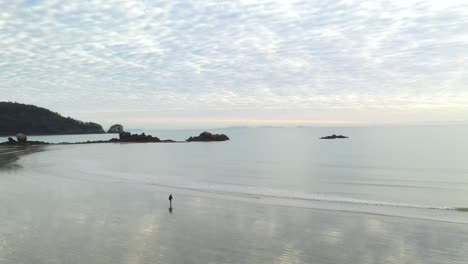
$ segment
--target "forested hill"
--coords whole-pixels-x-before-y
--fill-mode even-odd
[[[27,135],[65,134],[105,133],[102,126],[98,124],[90,122],[84,122],[73,119],[69,117],[64,117],[59,114],[43,108],[32,105],[8,102],[0,102],[0,135],[15,135],[18,133],[23,133]]]

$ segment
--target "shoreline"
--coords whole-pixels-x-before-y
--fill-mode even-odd
[[[237,194],[245,189],[222,188],[190,181],[190,176],[196,173],[187,162],[187,177],[181,177],[182,182],[165,180],[164,171],[155,168],[172,161],[166,168],[185,167],[181,161],[204,152],[204,158],[219,146],[227,153],[223,145],[162,146],[126,144],[113,145],[65,146],[71,144],[51,144],[40,146],[0,146],[0,153],[20,158],[5,170],[0,169],[0,217],[3,221],[0,233],[8,250],[0,251],[1,262],[6,264],[23,263],[57,263],[70,262],[96,264],[111,263],[333,263],[341,264],[350,263],[462,263],[468,256],[463,241],[468,241],[468,224],[456,222],[459,218],[448,221],[421,218],[432,215],[444,214],[456,215],[446,211],[415,210],[409,217],[394,214],[408,214],[406,209],[381,206],[351,205],[332,203],[270,197],[279,194],[253,189],[246,194]],[[22,156],[28,150],[45,150],[35,155]],[[169,210],[168,194],[174,195],[174,202]],[[146,170],[136,170],[144,164],[155,164]],[[38,243],[38,238],[48,243]],[[189,153],[181,157],[180,152]],[[205,167],[210,171],[215,167]]]
[[[141,181],[134,179],[130,184],[139,185],[148,185],[163,188],[169,188],[181,191],[195,193],[201,196],[206,196],[230,198],[234,200],[257,201],[262,204],[309,209],[339,211],[354,213],[383,215],[391,217],[400,217],[432,221],[449,222],[464,224],[468,224],[466,208],[463,204],[449,204],[442,206],[433,206],[424,204],[416,204],[392,202],[384,200],[355,200],[347,198],[323,196],[312,193],[302,193],[292,194],[284,193],[282,189],[273,189],[269,192],[265,193],[247,192],[241,189],[232,189],[221,186],[214,189],[207,188],[206,186],[193,186],[185,184],[175,184],[168,181]],[[60,146],[114,143],[190,143],[185,141],[166,142],[162,141],[158,142],[124,142],[102,141],[88,141],[90,142],[62,143],[53,143],[42,145],[27,144],[11,145],[0,145],[0,149],[14,149],[19,150],[10,154],[8,158],[3,158],[3,165],[8,166],[18,160],[21,156],[45,150],[42,146]],[[440,212],[446,212],[439,216]],[[114,147],[109,146],[111,150]],[[120,179],[126,181],[128,179]]]
[[[136,180],[130,181],[124,178],[121,179],[115,178],[120,183],[125,183],[137,186],[149,186],[157,188],[161,191],[170,190],[181,192],[198,197],[233,200],[265,205],[306,209],[313,210],[343,212],[347,213],[364,214],[429,221],[468,225],[468,220],[463,217],[466,213],[467,209],[463,207],[440,208],[417,205],[410,205],[406,204],[396,205],[391,204],[385,205],[384,202],[376,202],[368,201],[364,203],[324,199],[317,198],[284,196],[273,193],[269,194],[246,193],[231,190],[215,189],[206,189],[198,187],[168,184],[162,182],[140,181]],[[92,144],[117,143],[190,143],[185,141],[173,142],[104,142],[53,143],[44,145],[0,145],[0,170],[12,166],[23,156],[47,150],[43,146],[83,145]],[[437,211],[445,211],[457,219],[437,216]],[[1,151],[3,150],[14,150],[9,152]],[[423,215],[415,214],[422,211]],[[398,208],[404,210],[399,213]]]
[[[13,175],[2,178],[0,189],[13,190],[9,192],[0,192],[0,204],[5,209],[0,212],[5,227],[0,232],[13,249],[0,256],[6,264],[41,262],[72,262],[93,264],[138,262],[145,263],[277,263],[279,259],[287,263],[322,263],[324,259],[329,263],[382,263],[391,257],[395,262],[448,263],[462,262],[467,257],[463,242],[468,239],[468,226],[459,224],[318,209],[308,209],[280,206],[213,196],[199,195],[146,185],[135,185],[126,183],[114,184],[104,181],[72,181],[68,178],[44,174],[35,175],[35,171],[30,171],[18,180]],[[171,193],[175,196],[171,210],[167,198]],[[42,245],[37,244],[37,236],[49,242]],[[401,255],[402,243],[407,250]],[[32,213],[34,218],[23,217]]]
[[[14,166],[17,161],[23,156],[29,155],[30,154],[39,152],[44,151],[43,146],[46,146],[44,145],[34,145],[24,146],[0,145],[0,171],[4,170],[5,169],[9,169],[10,166]]]

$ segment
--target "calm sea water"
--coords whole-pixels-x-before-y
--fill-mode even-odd
[[[411,217],[432,218],[468,222],[468,215],[452,209],[468,207],[468,126],[426,126],[420,127],[336,128],[247,128],[218,130],[213,132],[226,133],[232,140],[225,142],[169,144],[102,144],[46,147],[48,151],[25,157],[20,163],[28,169],[55,174],[59,177],[76,171],[79,178],[107,181],[119,180],[139,184],[148,184],[242,197],[248,195],[275,204],[379,213]],[[115,134],[95,135],[34,136],[29,139],[53,142],[73,142],[113,138]],[[191,130],[145,131],[163,139],[183,140],[200,132]],[[318,140],[320,136],[334,134],[346,134],[350,139],[338,140]]]
[[[427,126],[418,127],[332,128],[251,128],[216,130],[212,132],[225,133],[232,139],[228,142],[156,144],[100,144],[47,146],[34,153],[20,156],[13,167],[5,167],[0,173],[4,228],[0,230],[0,239],[14,250],[12,242],[35,251],[33,239],[64,234],[63,240],[72,243],[73,238],[90,239],[99,245],[97,232],[108,238],[138,232],[141,244],[152,242],[155,247],[170,247],[165,241],[154,242],[155,237],[168,236],[169,229],[175,237],[168,240],[201,259],[191,261],[178,257],[179,251],[157,249],[158,254],[169,254],[168,259],[145,252],[133,252],[145,260],[129,262],[114,258],[115,263],[152,263],[149,255],[166,263],[188,263],[272,263],[281,259],[275,252],[276,242],[262,240],[278,239],[277,243],[290,243],[282,261],[300,263],[383,263],[377,260],[393,263],[464,263],[468,247],[466,243],[468,234],[468,213],[457,210],[468,206],[468,126]],[[96,259],[85,258],[87,263],[107,263],[119,254],[117,248],[134,244],[126,237],[94,252]],[[116,135],[30,137],[30,139],[54,142],[69,142],[111,138]],[[202,131],[167,131],[144,131],[164,139],[183,140]],[[371,250],[379,252],[392,244],[391,259],[380,259],[381,255],[366,260],[350,253],[354,250]],[[165,221],[179,221],[186,235],[209,240],[210,250],[204,247],[203,242],[184,237],[176,227],[162,228]],[[172,215],[167,212],[166,202],[168,192],[175,194],[178,205]],[[344,134],[351,138],[343,140],[321,140],[317,138],[331,134]],[[46,247],[44,258],[37,257],[36,263],[51,263],[51,248]],[[344,247],[357,262],[346,262],[349,256],[330,253]],[[3,254],[5,263],[14,263],[14,257],[24,259],[24,254]],[[25,240],[13,239],[7,230],[24,233]],[[234,252],[250,240],[257,241],[253,248]],[[190,227],[190,220],[174,219],[176,215],[195,220],[197,226]],[[333,248],[328,250],[308,251],[309,247],[323,248],[325,244]],[[80,248],[76,254],[89,254],[89,249]],[[381,247],[368,245],[367,238],[373,243],[382,243]],[[84,230],[91,232],[86,236],[76,233]],[[413,250],[429,253],[415,256]],[[328,230],[326,236],[314,228]],[[368,234],[370,227],[378,234]],[[61,264],[60,254],[53,253]],[[61,243],[53,238],[53,245]],[[18,154],[24,150],[9,151]],[[197,251],[197,247],[209,252]]]

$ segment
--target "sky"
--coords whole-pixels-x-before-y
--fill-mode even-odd
[[[361,125],[442,123],[468,123],[468,0],[387,1],[261,0],[200,0],[136,1],[126,0],[78,1],[0,0],[0,101],[13,101],[41,106],[78,119],[97,122],[106,126],[116,123],[133,128],[191,128],[232,126]]]

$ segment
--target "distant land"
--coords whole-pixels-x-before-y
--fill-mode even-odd
[[[42,135],[65,134],[80,134],[105,133],[101,125],[91,122],[84,122],[68,117],[64,117],[57,113],[41,107],[11,102],[0,102],[0,136],[6,136],[15,135],[18,133],[23,133],[27,135]]]

